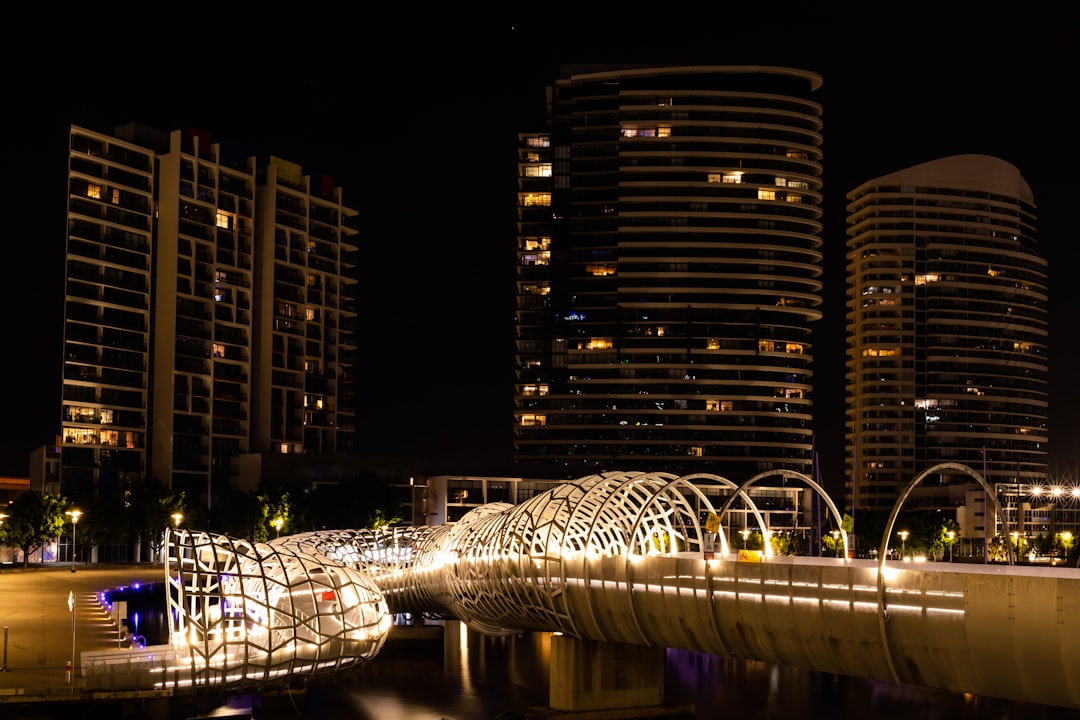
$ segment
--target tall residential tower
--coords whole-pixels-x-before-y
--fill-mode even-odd
[[[900,490],[922,471],[942,462],[962,463],[985,475],[990,483],[1038,483],[1047,479],[1047,264],[1036,250],[1034,197],[1017,169],[1002,160],[982,155],[962,155],[925,163],[866,182],[848,193],[847,292],[847,454],[856,472],[848,469],[847,494],[856,508],[892,509]]]
[[[520,134],[515,427],[515,462],[565,469],[567,474],[604,470],[705,471],[737,479],[778,468],[812,472],[812,323],[821,316],[821,108],[812,98],[822,79],[814,73],[789,68],[742,66],[628,68],[567,68],[552,88],[548,131]]]
[[[70,131],[60,490],[71,499],[119,489],[150,477],[207,505],[237,479],[242,455],[254,453],[334,453],[352,450],[355,310],[350,301],[355,240],[346,221],[357,213],[342,204],[341,192],[329,178],[274,157],[260,161],[240,148],[190,128],[168,132],[127,124],[111,136],[75,126]]]

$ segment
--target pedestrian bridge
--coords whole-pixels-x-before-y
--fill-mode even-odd
[[[748,482],[738,487],[720,477],[612,472],[567,482],[517,505],[486,504],[452,525],[386,530],[337,530],[292,535],[263,545],[204,533],[170,532],[166,570],[169,585],[170,663],[154,682],[179,689],[239,688],[328,678],[376,658],[397,613],[458,620],[485,634],[553,631],[553,684],[574,684],[581,673],[603,675],[613,660],[632,669],[630,683],[607,694],[607,705],[648,704],[665,648],[677,648],[859,677],[1080,709],[1080,571],[1071,568],[888,561],[888,540],[900,501],[883,537],[877,560],[759,555],[731,550],[720,518],[738,498],[752,506]],[[713,482],[730,489],[725,506],[716,509],[703,489]],[[798,475],[820,491],[839,525],[838,509],[810,479]],[[559,709],[584,709],[576,699]],[[557,681],[556,660],[566,669]]]

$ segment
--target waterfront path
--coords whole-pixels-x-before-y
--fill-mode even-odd
[[[78,670],[80,653],[91,650],[115,649],[119,647],[118,623],[98,600],[101,592],[132,583],[161,581],[165,578],[162,564],[79,564],[74,574],[69,564],[33,566],[25,569],[20,566],[4,565],[0,570],[0,703],[45,700],[79,699],[83,694]],[[66,664],[74,658],[73,678],[67,677]],[[70,595],[74,602],[74,617],[68,606]]]

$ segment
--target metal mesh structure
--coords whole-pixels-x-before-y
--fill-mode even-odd
[[[168,533],[165,571],[168,585],[168,620],[175,665],[164,673],[162,686],[220,689],[285,685],[327,679],[377,655],[392,625],[385,599],[368,574],[332,557],[296,551],[288,547],[238,540],[221,535],[181,531]]]
[[[729,494],[741,495],[760,521],[760,515],[743,489],[718,476],[698,475],[679,478],[668,473],[610,472],[563,483],[520,504],[492,503],[476,508],[456,523],[441,526],[315,531],[258,543],[203,533],[176,532],[168,535],[169,627],[177,659],[173,686],[228,688],[325,679],[373,658],[382,647],[395,614],[462,620],[473,629],[490,634],[530,630],[559,631],[573,636],[648,643],[633,604],[634,565],[644,558],[702,559],[718,536],[720,553],[728,552],[722,524],[709,534],[703,523],[716,512],[703,487],[719,485]]]

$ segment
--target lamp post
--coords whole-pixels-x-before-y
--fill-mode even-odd
[[[283,525],[284,521],[282,517],[279,516],[274,518],[272,522],[276,530],[276,537],[280,537],[280,530]]]
[[[183,519],[183,514],[179,512],[176,512],[171,515],[171,517],[174,522],[174,529],[178,530],[180,524]]]
[[[949,562],[952,563],[953,555],[952,549],[954,541],[955,535],[955,531],[949,530],[947,533],[948,540]]]
[[[833,530],[831,533],[834,539],[834,557],[839,557],[839,544],[840,534],[841,534],[839,530]]]
[[[902,546],[901,561],[905,560],[906,556],[906,540],[909,535],[909,531],[903,530],[898,533],[902,541]]]
[[[750,534],[750,529],[744,529],[740,531],[740,533],[743,539],[743,550],[747,549],[748,538]]]
[[[76,558],[76,529],[77,523],[82,513],[79,509],[73,509],[64,513],[71,517],[72,527],[72,546],[71,569],[72,574],[76,572],[75,564]]]
[[[1014,562],[1019,562],[1020,552],[1020,536],[1018,532],[1015,531],[1010,534],[1014,542]]]

